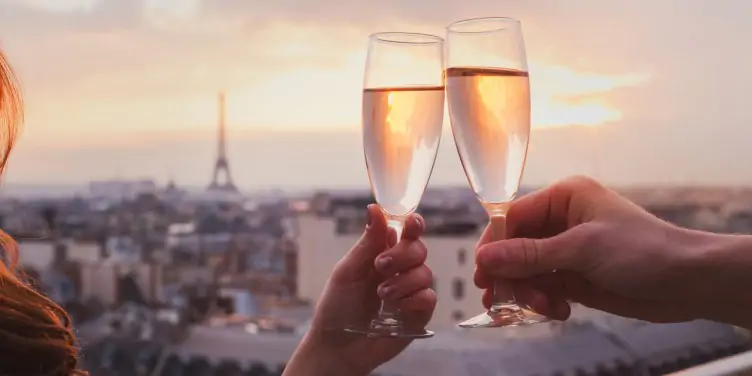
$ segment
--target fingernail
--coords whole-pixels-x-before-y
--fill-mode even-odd
[[[383,298],[388,296],[394,292],[395,288],[392,286],[383,286],[379,288],[379,293],[378,291],[379,296]]]
[[[382,270],[386,269],[390,266],[392,262],[392,258],[390,257],[381,257],[376,260],[376,265],[378,269]]]
[[[424,230],[423,226],[423,222],[418,218],[417,217],[413,219],[416,223],[421,232]]]
[[[366,228],[368,228],[371,226],[372,222],[372,218],[370,210],[371,205],[369,204],[366,209],[367,219]]]

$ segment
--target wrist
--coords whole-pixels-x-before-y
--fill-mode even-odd
[[[746,287],[752,285],[752,236],[719,234],[688,230],[693,243],[688,253],[693,268],[696,272],[686,276],[694,280],[686,280],[688,286],[696,286],[696,297],[689,303],[701,310],[701,317],[707,319],[752,329],[752,295]]]
[[[315,340],[309,331],[304,337],[285,368],[284,376],[367,376],[370,372],[355,370],[348,362],[325,345]]]

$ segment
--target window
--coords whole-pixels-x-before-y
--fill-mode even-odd
[[[452,320],[456,321],[460,321],[464,320],[464,313],[461,311],[457,310],[453,312],[451,316]]]
[[[455,278],[453,282],[453,295],[456,300],[461,300],[464,296],[465,289],[464,282],[461,278]]]
[[[460,248],[457,253],[457,261],[459,265],[464,265],[466,262],[467,257],[467,253],[466,249],[462,248]]]

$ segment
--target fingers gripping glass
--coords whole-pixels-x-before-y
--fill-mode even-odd
[[[433,35],[410,33],[378,33],[370,37],[364,82],[363,103],[363,141],[365,158],[372,191],[390,227],[395,229],[400,240],[405,220],[418,206],[432,172],[440,141],[444,113],[443,38]],[[434,334],[421,327],[412,327],[403,321],[400,311],[390,303],[382,302],[379,312],[369,323],[359,328],[349,328],[348,331],[378,337],[417,338],[429,337]]]
[[[456,22],[447,27],[446,76],[446,90],[453,135],[462,164],[470,185],[488,213],[492,230],[492,241],[500,240],[505,238],[507,208],[517,192],[524,168],[530,131],[530,96],[525,49],[519,21],[507,18],[482,18]],[[517,326],[545,321],[544,317],[519,306],[515,301],[510,283],[497,283],[493,289],[493,304],[487,312],[461,323],[460,327],[468,328]]]

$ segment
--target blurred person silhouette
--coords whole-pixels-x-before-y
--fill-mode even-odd
[[[62,308],[30,286],[19,269],[17,244],[7,234],[0,232],[4,263],[0,263],[0,335],[0,374],[12,376],[63,376],[86,375],[87,373],[78,369],[78,349],[69,316]],[[0,50],[0,172],[4,171],[12,148],[15,142],[23,116],[21,94],[14,73]]]
[[[571,315],[569,300],[621,316],[659,323],[666,323],[705,319],[752,329],[752,296],[747,287],[752,285],[752,236],[720,234],[682,228],[662,220],[592,179],[585,177],[572,177],[512,202],[507,218],[508,240],[489,242],[491,232],[487,228],[477,248],[475,284],[484,290],[483,304],[489,306],[491,298],[490,289],[494,282],[510,282],[518,300],[538,312],[563,321]]]
[[[395,357],[412,342],[407,339],[374,338],[343,332],[343,325],[354,322],[366,322],[374,316],[380,306],[380,298],[392,302],[401,310],[405,325],[424,328],[432,316],[437,300],[436,294],[431,288],[433,279],[431,270],[425,265],[427,249],[420,239],[426,223],[421,216],[414,214],[407,219],[402,238],[398,243],[394,230],[388,228],[386,221],[378,206],[373,204],[367,208],[368,224],[363,235],[353,247],[335,266],[316,307],[311,326],[285,368],[284,376],[351,376],[368,375],[380,365]]]

